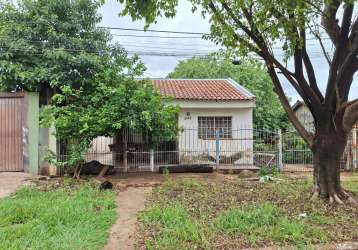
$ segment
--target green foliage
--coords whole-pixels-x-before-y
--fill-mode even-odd
[[[269,175],[270,176],[274,176],[274,177],[279,175],[279,172],[276,166],[262,166],[264,167],[260,167],[259,172],[258,171],[260,177],[261,176],[265,176]]]
[[[261,128],[275,129],[280,128],[286,128],[288,124],[287,116],[282,108],[276,95],[273,90],[271,79],[265,71],[262,64],[254,60],[244,59],[241,60],[239,65],[235,65],[228,59],[221,55],[216,55],[215,54],[205,57],[195,57],[179,63],[173,72],[167,76],[171,78],[231,78],[249,90],[256,96],[256,107],[254,110],[254,124]]]
[[[97,13],[102,1],[91,0],[59,1],[49,1],[41,0],[33,1],[21,0],[14,4],[8,3],[0,6],[0,90],[17,90],[40,91],[41,103],[47,105],[42,109],[41,118],[41,125],[47,127],[53,126],[56,130],[56,136],[59,141],[71,144],[67,149],[67,159],[63,162],[58,162],[52,159],[58,166],[65,165],[74,167],[84,159],[85,152],[90,146],[92,139],[98,136],[113,136],[124,128],[138,129],[147,132],[153,138],[159,134],[163,137],[169,138],[175,135],[178,130],[176,120],[178,108],[165,104],[165,100],[154,90],[152,84],[145,80],[137,80],[146,69],[136,56],[129,58],[127,54],[119,45],[111,43],[111,37],[108,31],[97,26],[102,19]]]
[[[110,40],[110,35],[106,30],[97,28],[96,25],[102,18],[96,13],[102,2],[95,0],[57,1],[38,0],[34,1],[20,0],[15,3],[7,2],[0,5],[0,89],[9,91],[15,89],[33,91],[42,91],[51,85],[53,92],[61,87],[78,88],[85,85],[93,80],[94,74],[101,66],[101,57],[97,51],[101,51],[105,55],[109,54],[107,44]]]
[[[83,186],[78,188],[62,187],[58,189],[50,191],[42,191],[35,188],[22,188],[14,195],[0,201],[0,249],[91,249],[102,249],[107,242],[108,230],[116,220],[115,201],[115,197],[114,193],[100,191],[89,186]]]

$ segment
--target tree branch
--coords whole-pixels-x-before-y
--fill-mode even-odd
[[[317,87],[318,95],[309,85],[304,75],[303,68],[303,60],[304,54],[307,54],[305,46],[305,31],[302,27],[299,32],[295,27],[293,31],[296,35],[298,40],[300,39],[303,40],[303,47],[298,44],[295,46],[294,57],[295,77],[299,85],[302,89],[304,93],[307,97],[305,102],[311,111],[312,114],[315,118],[321,99],[319,96],[320,93]],[[313,70],[313,66],[312,69],[306,68],[306,71],[310,77],[314,76],[314,72],[309,70]],[[309,60],[308,55],[305,56],[305,62],[309,65],[307,66],[312,66]],[[314,81],[315,83],[315,78]]]
[[[339,94],[340,99],[343,101],[347,101],[351,85],[352,85],[353,81],[353,77],[354,73],[358,70],[358,66],[357,51],[352,51],[347,57],[345,61],[340,68],[337,75],[337,83]]]
[[[262,37],[257,36],[253,30],[251,30],[240,21],[234,14],[231,9],[226,3],[224,0],[220,0],[221,3],[223,7],[229,15],[235,22],[250,38],[262,49],[260,45],[265,45],[265,43]],[[249,23],[251,22],[248,19]]]
[[[305,66],[306,72],[311,90],[308,85],[307,88],[311,91],[313,91],[314,97],[317,98],[318,103],[321,103],[324,99],[322,94],[318,87],[314,69],[309,56],[307,52],[306,41],[306,33],[304,29],[301,29],[300,34],[300,36],[303,41],[303,45],[301,51],[301,55],[303,62]]]
[[[294,112],[293,111],[289,102],[284,92],[281,84],[280,81],[277,76],[275,69],[273,65],[270,61],[266,60],[266,65],[268,69],[268,72],[272,80],[274,85],[274,89],[278,96],[284,109],[288,115],[288,117],[291,122],[298,132],[310,147],[312,147],[313,142],[313,138],[312,134],[309,133],[298,119]]]
[[[239,36],[230,25],[228,25],[224,19],[220,14],[216,7],[211,0],[208,5],[209,7],[215,16],[220,22],[221,24],[230,30],[231,30],[234,37],[237,42],[243,43],[251,50],[256,53],[256,54],[261,55],[260,51],[252,44]]]
[[[304,47],[303,50],[303,60],[306,70],[307,75],[309,80],[310,85],[316,94],[320,101],[321,102],[322,102],[324,98],[321,92],[318,87],[315,75],[314,67],[313,66],[307,52],[306,47]]]
[[[350,43],[352,43],[357,39],[358,33],[358,18],[357,16],[351,27],[351,33],[349,39]]]
[[[350,31],[352,17],[354,6],[354,4],[346,3],[344,5],[344,10],[342,22],[341,27],[340,38],[340,42],[343,42],[348,40],[348,35]]]
[[[347,134],[348,133],[349,133],[354,125],[357,123],[358,123],[358,99],[354,99],[356,100],[349,102],[345,110],[345,112],[343,118],[343,128]]]
[[[329,53],[327,52],[325,47],[324,46],[321,36],[316,32],[309,26],[307,27],[309,28],[311,32],[318,41],[324,56],[329,66],[331,66],[331,59]]]
[[[339,6],[341,5],[341,1],[337,0],[333,0],[331,3],[330,1],[326,3],[323,11],[324,15],[322,15],[321,23],[327,33],[331,39],[334,45],[337,46],[339,39],[340,32],[340,28],[338,24],[338,19],[337,21],[336,16]]]
[[[259,32],[254,32],[256,31],[251,30],[247,27],[236,17],[231,9],[224,0],[220,0],[223,7],[228,14],[235,23],[252,39],[261,50],[262,52],[260,56],[265,60],[270,60],[277,68],[281,70],[281,71],[290,83],[295,89],[298,93],[305,101],[309,106],[312,101],[317,104],[317,100],[310,100],[313,96],[306,92],[309,92],[307,86],[302,87],[293,77],[295,74],[291,72],[278,61],[275,57],[271,55],[263,37],[261,36]],[[249,25],[251,22],[252,26],[251,18],[248,11],[243,11],[246,19],[248,19]]]

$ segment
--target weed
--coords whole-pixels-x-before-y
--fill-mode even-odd
[[[260,177],[261,176],[267,176],[265,175],[273,176],[275,177],[279,175],[279,172],[276,166],[264,166],[260,168],[258,173]]]

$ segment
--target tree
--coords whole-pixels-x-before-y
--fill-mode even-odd
[[[261,64],[254,60],[240,60],[240,65],[234,65],[231,60],[227,59],[223,56],[214,54],[204,57],[195,57],[179,63],[174,70],[167,76],[170,78],[231,78],[242,85],[253,93],[256,97],[256,107],[254,110],[254,125],[260,128],[267,128],[273,130],[280,128],[285,129],[287,128],[287,116],[282,108],[276,95],[273,90],[271,80]]]
[[[87,149],[89,148],[93,139],[99,136],[107,136],[114,137],[124,129],[136,129],[139,131],[144,131],[153,137],[160,135],[163,138],[173,139],[179,131],[176,117],[178,113],[178,108],[173,106],[167,105],[165,101],[157,91],[153,88],[152,82],[145,80],[136,80],[135,78],[143,73],[143,64],[136,64],[137,58],[129,59],[123,51],[119,51],[115,55],[111,55],[113,60],[108,61],[104,64],[105,70],[98,72],[94,80],[80,89],[73,89],[66,86],[62,87],[60,92],[55,94],[52,99],[53,103],[45,107],[42,113],[41,121],[44,126],[54,126],[57,132],[56,135],[59,140],[68,142],[69,155],[66,160],[55,164],[73,167],[78,166],[83,162]],[[75,171],[75,175],[80,176]]]
[[[264,0],[191,0],[195,11],[200,5],[203,15],[210,14],[211,33],[206,37],[225,46],[234,53],[245,55],[252,52],[263,60],[270,76],[276,93],[291,122],[301,136],[312,149],[314,156],[314,193],[312,199],[320,196],[329,198],[330,202],[342,203],[344,199],[353,200],[342,188],[340,181],[340,161],[351,129],[358,119],[358,100],[349,100],[348,98],[354,75],[358,68],[358,22],[357,15],[353,16],[353,11],[357,4],[354,0],[274,0],[270,1]],[[125,5],[121,15],[131,15],[134,20],[146,19],[146,27],[155,20],[157,16],[175,17],[177,1],[161,0],[156,1],[120,0]],[[278,77],[278,73],[282,73],[284,79],[295,89],[310,110],[314,118],[315,132],[310,134],[300,122],[293,111],[283,88],[282,79]],[[319,88],[314,67],[307,49],[307,40],[314,38],[320,45],[329,66],[329,74],[324,94]],[[276,46],[280,46],[287,60],[292,58],[293,62],[292,69],[279,59],[273,50]],[[333,47],[333,56],[329,55],[322,41],[323,35],[327,36]]]
[[[111,37],[108,31],[97,27],[101,19],[97,12],[103,1],[89,0],[56,0],[52,1],[42,0],[19,0],[16,4],[8,3],[0,5],[0,90],[11,91],[40,91],[41,104],[46,104],[41,115],[41,125],[55,126],[57,139],[73,143],[69,146],[68,161],[60,163],[74,167],[83,161],[86,150],[90,147],[91,141],[98,136],[113,136],[124,128],[134,128],[148,131],[154,136],[159,133],[173,136],[177,131],[176,116],[178,108],[167,105],[157,92],[153,88],[150,82],[144,80],[140,81],[135,79],[143,74],[145,68],[135,55],[131,59],[119,45],[111,43]]]
[[[91,0],[63,1],[57,0],[53,1],[39,0],[34,1],[22,0],[14,4],[10,2],[0,5],[0,90],[11,91],[15,90],[37,91],[41,92],[41,97],[48,97],[59,91],[59,87],[65,85],[77,89],[91,81],[101,64],[101,55],[109,55],[110,49],[108,45],[111,38],[107,31],[96,27],[101,18],[96,12],[101,5],[100,1]],[[45,98],[44,102],[49,101]]]

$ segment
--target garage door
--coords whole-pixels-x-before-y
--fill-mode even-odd
[[[0,172],[9,171],[23,171],[23,142],[22,138],[23,116],[23,102],[24,98],[19,96],[14,96],[8,97],[5,95],[0,96]]]

